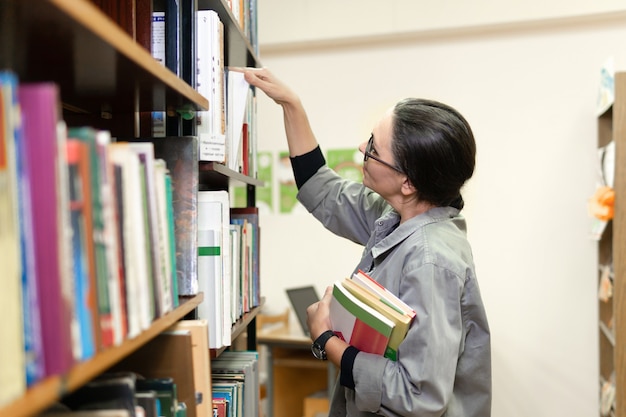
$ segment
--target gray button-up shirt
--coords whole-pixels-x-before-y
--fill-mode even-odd
[[[358,352],[352,369],[355,389],[348,389],[337,383],[331,405],[330,417],[385,415],[390,416],[404,416],[489,417],[491,413],[491,365],[489,328],[476,277],[470,245],[466,237],[466,222],[457,209],[450,207],[436,207],[399,225],[399,215],[384,199],[361,184],[343,179],[325,165],[300,188],[298,198],[306,208],[332,232],[365,246],[363,257],[355,269],[362,269],[413,308],[417,314],[405,339],[399,347],[397,363],[379,355]]]

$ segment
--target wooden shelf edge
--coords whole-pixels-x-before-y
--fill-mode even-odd
[[[262,299],[261,304],[253,308],[235,323],[233,324],[231,332],[231,340],[234,340],[246,330],[248,325],[253,321],[260,312],[264,303],[264,299]],[[229,347],[227,346],[223,346],[219,348],[214,348],[210,349],[210,357],[213,359],[217,357]]]
[[[107,369],[120,360],[136,350],[173,325],[200,304],[203,299],[203,294],[201,293],[193,297],[188,297],[181,298],[181,305],[174,310],[155,320],[150,327],[134,338],[126,340],[120,345],[103,350],[87,361],[76,364],[67,374],[54,376],[45,379],[32,386],[19,399],[0,409],[1,416],[23,417],[31,416],[40,412],[68,393],[83,385]]]
[[[259,187],[264,186],[265,182],[262,180],[245,175],[231,169],[220,163],[214,162],[200,161],[199,165],[200,167],[200,171],[204,173],[215,173],[221,175],[226,178],[239,182],[243,184],[251,185]]]
[[[121,54],[148,73],[161,81],[164,85],[178,92],[188,100],[206,110],[209,106],[208,99],[199,94],[195,89],[178,77],[163,65],[159,64],[148,51],[139,45],[125,32],[116,24],[106,16],[93,4],[85,0],[78,1],[74,0],[48,0],[60,10],[98,37],[113,47]]]

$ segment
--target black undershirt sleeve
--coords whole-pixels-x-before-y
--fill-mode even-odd
[[[340,384],[345,387],[350,389],[354,389],[355,385],[353,377],[353,369],[354,363],[356,356],[359,352],[359,350],[353,346],[349,346],[344,352],[341,359],[340,374]]]
[[[290,158],[296,184],[298,189],[300,189],[304,183],[314,175],[320,168],[326,164],[326,162],[322,152],[318,145],[316,148],[309,152],[299,156],[291,157]]]

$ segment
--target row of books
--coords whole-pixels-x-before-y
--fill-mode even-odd
[[[233,417],[256,416],[260,415],[258,352],[254,351],[226,351],[211,361],[212,383],[212,405],[214,417]]]
[[[231,333],[232,325],[251,309],[260,305],[261,297],[260,291],[259,266],[260,233],[258,208],[254,207],[236,208],[231,206],[231,196],[226,190],[198,191],[198,276],[208,278],[199,280],[199,289],[211,303],[202,303],[198,308],[198,316],[209,321],[210,334],[209,339],[211,348],[216,349],[231,345]]]
[[[122,372],[118,373],[104,373],[75,392],[65,397],[62,402],[55,404],[47,410],[40,414],[39,417],[138,417],[188,417],[187,406],[184,402],[179,402],[177,396],[177,386],[173,378],[146,378],[131,372]]]
[[[198,224],[199,144],[197,137],[132,138],[111,138],[110,133],[87,127],[66,127],[59,113],[60,101],[57,85],[50,83],[20,85],[13,74],[4,71],[0,76],[0,184],[0,256],[7,273],[6,290],[1,293],[2,319],[0,326],[3,341],[0,345],[0,406],[20,396],[27,387],[47,376],[63,374],[75,363],[93,357],[95,353],[137,335],[151,325],[152,321],[176,307],[180,295],[194,295],[217,282],[228,292],[228,299],[220,298],[226,293],[218,292],[202,304],[203,308],[222,306],[215,314],[203,311],[201,318],[222,319],[210,329],[219,329],[221,337],[211,337],[211,347],[229,346],[231,326],[243,313],[260,304],[258,257],[259,253],[258,214],[254,209],[239,209],[224,205],[227,215],[219,217],[224,221],[218,253],[221,269],[199,272],[198,263],[205,255],[200,253]]]
[[[257,0],[226,0],[236,20],[239,24],[245,36],[249,41],[256,55],[259,55],[257,21]]]
[[[65,373],[75,363],[93,357],[95,353],[137,335],[159,317],[172,310],[178,302],[172,183],[165,161],[154,157],[153,144],[145,142],[114,142],[108,132],[86,127],[66,127],[60,114],[59,88],[53,83],[20,84],[13,74],[5,72],[0,75],[2,143],[2,188],[0,199],[4,218],[0,232],[2,265],[8,269],[7,280],[10,291],[4,292],[0,305],[9,305],[2,321],[3,331],[1,377],[2,403],[9,401],[33,383],[45,377]]]
[[[208,110],[195,113],[191,112],[182,112],[182,118],[190,120],[181,123],[179,114],[169,116],[164,112],[153,112],[153,125],[152,136],[158,137],[172,135],[177,136],[185,133],[199,136],[200,145],[199,160],[222,163],[237,172],[256,177],[256,97],[254,91],[245,80],[242,73],[230,71],[225,65],[225,28],[216,10],[191,10],[194,16],[185,17],[193,20],[194,42],[186,46],[184,41],[185,37],[178,28],[186,31],[191,30],[180,23],[186,12],[177,1],[168,1],[153,12],[151,52],[156,59],[186,81],[208,100],[210,105]],[[185,71],[184,66],[186,61],[180,57],[182,48],[191,48],[195,51],[192,71]],[[194,123],[194,129],[181,128],[183,123]],[[240,2],[232,1],[233,6],[238,6]],[[242,9],[248,3],[241,1]],[[186,72],[191,74],[191,79],[185,76]]]
[[[416,316],[416,312],[409,306],[363,271],[359,271],[351,277],[336,281],[333,286],[333,295],[330,306],[330,317],[333,331],[343,340],[362,351],[382,355],[394,361],[398,360],[398,347],[405,337],[411,324]]]

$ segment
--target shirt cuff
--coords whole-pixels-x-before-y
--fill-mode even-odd
[[[326,164],[325,159],[319,146],[316,147],[316,148],[309,152],[299,156],[291,157],[290,158],[295,181],[298,189],[316,173],[320,168]]]
[[[341,361],[340,384],[345,387],[350,389],[354,389],[355,385],[353,375],[353,367],[356,356],[360,351],[356,348],[350,345],[344,352],[342,356]]]

